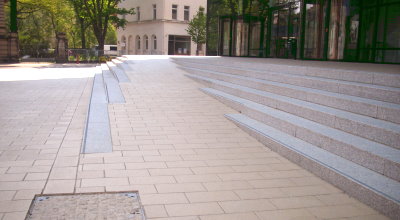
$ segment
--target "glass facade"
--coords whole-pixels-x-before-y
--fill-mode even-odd
[[[275,0],[208,0],[207,29],[207,55],[268,57],[321,60],[333,60],[363,62],[392,63],[400,63],[400,0]]]
[[[191,47],[191,40],[190,36],[183,36],[173,35],[169,35],[168,46],[168,55],[190,55]]]

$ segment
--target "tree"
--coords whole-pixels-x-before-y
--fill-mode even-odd
[[[191,37],[193,42],[197,44],[196,55],[199,55],[199,51],[201,50],[202,46],[206,41],[206,16],[204,12],[204,8],[200,6],[199,10],[192,20],[189,22],[188,29],[186,29],[186,30]]]
[[[53,47],[54,48],[56,32],[65,32],[70,33],[74,28],[74,24],[69,21],[74,17],[74,13],[70,5],[65,2],[65,0],[18,0],[17,9],[17,18],[20,48],[22,51],[43,50]]]
[[[104,46],[107,33],[109,29],[109,24],[112,23],[116,27],[124,27],[127,22],[124,18],[119,18],[118,15],[134,14],[134,9],[118,8],[118,4],[124,0],[71,0],[74,5],[76,4],[82,7],[83,10],[80,11],[78,16],[87,18],[92,28],[98,43],[98,50],[104,50]]]
[[[84,10],[83,6],[80,1],[70,0],[69,1],[73,7],[74,8],[75,16],[76,21],[79,26],[79,33],[81,41],[81,48],[84,49],[87,47],[86,38],[86,31],[87,29],[90,25],[88,18],[87,20],[87,15]]]

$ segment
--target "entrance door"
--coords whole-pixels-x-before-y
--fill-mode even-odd
[[[191,40],[190,36],[183,36],[173,35],[169,35],[168,48],[168,55],[190,55],[191,53]]]
[[[272,11],[271,18],[272,21],[271,26],[270,51],[270,57],[287,58],[296,58],[297,47],[297,43],[299,35],[299,28],[300,10],[298,2],[293,2],[276,10]]]

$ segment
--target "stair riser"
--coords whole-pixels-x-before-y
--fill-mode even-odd
[[[256,72],[246,71],[239,71],[235,69],[221,67],[215,68],[215,66],[208,66],[195,64],[188,67],[199,68],[203,70],[208,70],[221,72],[231,74],[245,76],[253,78],[261,79],[294,85],[322,90],[332,92],[349,95],[372,99],[389,102],[396,103],[400,103],[400,92],[393,91],[381,89],[355,85],[350,85],[337,82],[329,82],[323,81],[316,79],[310,79],[304,78],[297,76],[290,76],[282,74],[267,72],[260,73]],[[187,69],[187,71],[194,71],[191,69]]]
[[[207,84],[212,88],[246,99],[274,108],[314,121],[318,123],[344,131],[356,135],[363,137],[376,142],[400,149],[400,134],[394,132],[364,124],[344,118],[337,117],[337,116],[313,110],[289,103],[248,92],[212,83]]]
[[[323,135],[292,124],[285,121],[249,108],[236,102],[217,96],[210,94],[218,100],[247,116],[293,136],[303,140],[344,158],[365,167],[375,171],[398,181],[400,181],[400,164],[395,163],[365,151],[359,149],[345,143],[335,140]]]
[[[245,131],[272,150],[276,152],[302,167],[308,170],[326,181],[327,181],[336,186],[347,193],[351,196],[356,198],[381,212],[393,219],[399,219],[400,213],[400,209],[399,204],[385,197],[354,181],[327,167],[320,163],[294,151],[267,137],[243,125],[232,120],[236,125]]]
[[[308,92],[306,91],[301,91],[294,89],[290,88],[286,88],[273,85],[269,85],[257,82],[230,77],[213,74],[212,73],[200,72],[195,71],[195,74],[201,76],[219,80],[240,85],[248,87],[289,97],[297,99],[327,106],[347,111],[358,114],[365,115],[371,117],[389,121],[396,123],[400,123],[400,117],[397,116],[400,115],[400,109],[393,109],[375,105],[366,103],[358,102],[350,100]]]
[[[306,76],[319,77],[328,79],[341,80],[346,81],[363,83],[375,85],[379,85],[400,88],[400,75],[398,74],[373,73],[369,72],[362,72],[331,69],[317,68],[297,66],[271,65],[258,65],[251,62],[251,70],[247,70],[249,64],[245,63],[237,65],[232,65],[232,68],[225,66],[227,61],[218,62],[206,61],[209,63],[191,61],[191,62],[176,60],[175,62],[183,66],[194,67],[200,67],[209,66],[213,68],[209,70],[225,72],[234,72],[240,76],[243,72],[252,74],[252,72],[259,71],[264,72],[264,71],[284,73],[302,76],[303,75]],[[242,68],[240,69],[233,69],[235,68]]]

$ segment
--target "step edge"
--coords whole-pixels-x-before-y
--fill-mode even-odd
[[[264,136],[274,140],[276,142],[296,152],[301,155],[321,164],[351,179],[372,190],[377,192],[382,195],[400,204],[400,198],[394,198],[393,196],[379,190],[372,186],[366,184],[362,181],[357,179],[342,171],[322,161],[302,152],[294,147],[287,144],[259,130],[249,125],[237,120],[234,116],[237,115],[241,115],[243,114],[225,114],[226,117],[237,122],[246,127]],[[286,138],[290,138],[294,139],[299,142],[313,148],[318,151],[324,152],[326,154],[339,160],[346,161],[351,164],[358,169],[363,169],[376,175],[381,176],[379,177],[385,179],[389,182],[393,182],[400,187],[400,183],[390,178],[384,176],[376,172],[355,163],[347,160],[341,157],[302,140],[287,134],[255,120],[243,115],[243,116],[258,123],[270,128],[270,129],[274,130],[278,133],[282,133]]]
[[[211,74],[229,77],[235,78],[239,80],[246,80],[254,83],[258,83],[270,85],[280,87],[297,90],[304,92],[308,92],[316,94],[320,94],[331,97],[336,98],[344,99],[350,101],[356,101],[362,103],[373,105],[377,105],[382,106],[388,108],[400,109],[400,103],[389,102],[380,100],[362,97],[341,93],[337,93],[329,91],[317,89],[316,88],[306,87],[278,82],[262,79],[255,79],[250,77],[224,73],[216,71],[196,69],[192,69],[198,71],[207,72]],[[190,69],[192,68],[183,68],[186,69]]]
[[[304,126],[300,123],[295,123],[290,120],[280,119],[295,126],[301,127],[319,135],[328,137],[337,141],[342,142],[351,146],[361,151],[367,152],[370,154],[375,155],[385,160],[390,161],[394,163],[400,164],[400,157],[398,162],[390,158],[389,159],[386,155],[378,154],[381,151],[375,150],[384,148],[386,152],[387,151],[391,151],[398,154],[400,153],[400,150],[370,140],[354,135],[347,133],[343,131],[320,124],[298,116],[293,115],[294,117],[298,117],[302,120],[306,120],[324,127],[328,129],[336,130],[340,133],[346,133],[338,135],[347,135],[354,136],[358,139],[362,139],[365,142],[371,142],[367,144],[372,147],[364,148],[360,148],[357,144],[346,141],[343,141],[343,139],[339,139],[335,136],[331,136],[327,134],[322,133],[318,130]],[[259,110],[240,102],[230,99],[229,96],[237,97],[236,96],[232,95],[216,90],[219,93],[225,93],[228,97],[223,95],[214,93],[215,95],[228,100],[239,104],[258,112],[260,112]],[[264,107],[269,108],[275,111],[281,112],[285,114],[292,114],[284,112],[280,110],[274,109],[266,106]],[[260,113],[270,115],[264,111]],[[263,107],[265,106],[260,104],[254,103],[260,105]],[[271,117],[277,118],[275,115]],[[236,98],[241,99],[243,98],[238,97]],[[205,91],[209,94],[209,91]],[[253,102],[248,100],[246,101]]]

